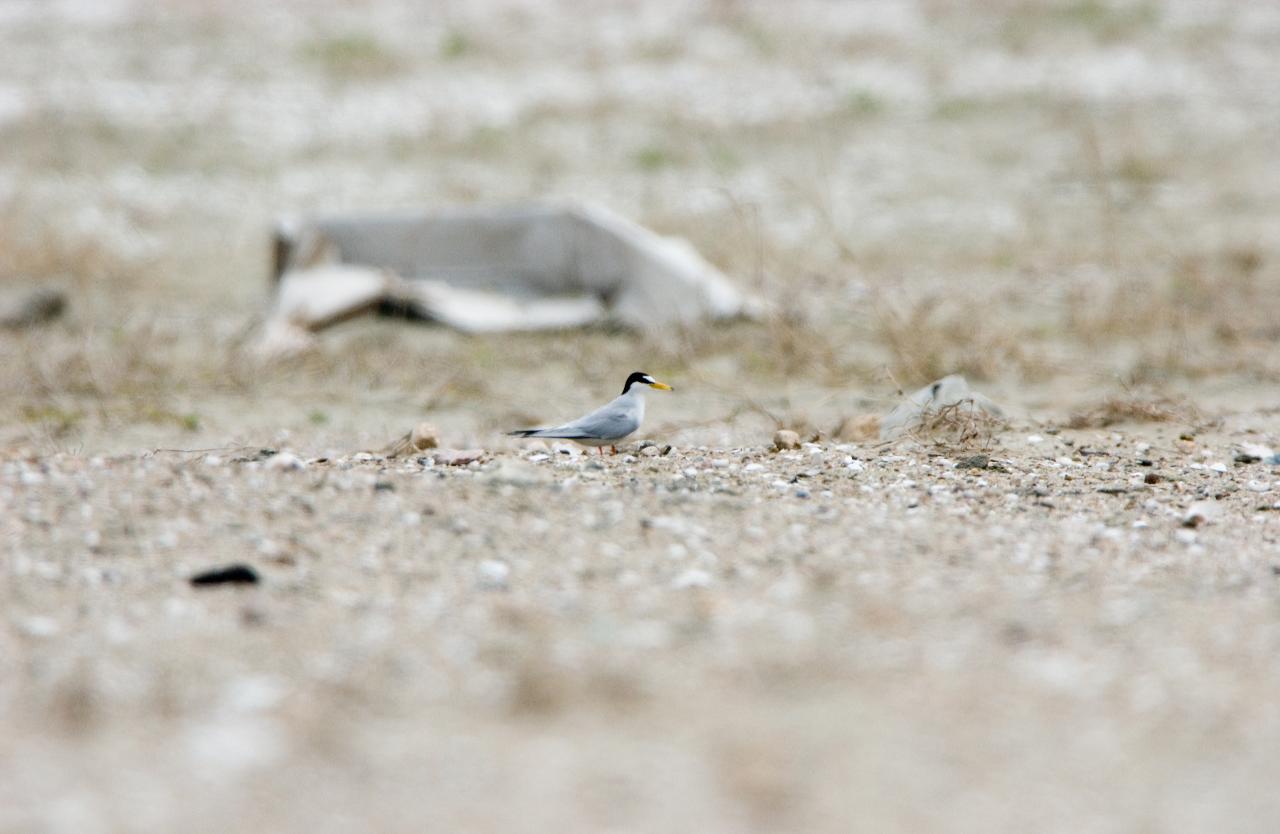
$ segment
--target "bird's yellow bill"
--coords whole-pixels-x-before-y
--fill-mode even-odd
[[[669,385],[659,382],[655,381],[651,385],[654,389],[668,391],[674,390]]]

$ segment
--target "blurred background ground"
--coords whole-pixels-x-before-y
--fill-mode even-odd
[[[1275,443],[1280,324],[1280,9],[1271,3],[1194,1],[541,3],[0,1],[0,288],[63,287],[67,314],[48,326],[0,334],[0,455],[4,455],[8,623],[1,702],[11,830],[418,829],[427,820],[471,830],[668,830],[695,819],[699,830],[833,830],[865,808],[870,830],[1208,830],[1232,808],[1242,830],[1275,830],[1263,793],[1277,748],[1277,597],[1267,578],[1277,554],[1270,477],[1232,466],[1233,443]],[[1040,521],[912,507],[890,513],[850,482],[833,489],[826,528],[767,489],[738,485],[738,503],[682,506],[677,494],[616,482],[532,484],[530,498],[398,475],[396,508],[375,505],[372,486],[349,509],[343,488],[237,470],[203,485],[197,458],[142,457],[150,450],[288,446],[307,459],[379,447],[426,417],[454,444],[514,454],[501,429],[581,413],[639,368],[675,384],[674,397],[651,397],[647,435],[681,449],[763,447],[778,422],[828,434],[846,417],[889,409],[900,391],[958,371],[1019,416],[1020,434],[991,441],[1037,485],[1037,465],[1092,444],[1121,461],[1162,449],[1183,477],[1162,510],[1067,500]],[[245,349],[267,305],[270,226],[280,214],[508,202],[548,197],[593,199],[659,231],[680,235],[776,310],[766,321],[679,332],[472,337],[385,319],[352,322],[326,334],[317,352],[272,366],[246,361]],[[276,557],[273,544],[325,524],[351,552],[308,544],[342,601],[285,572],[254,600],[189,596],[182,572],[212,558]],[[718,585],[669,598],[668,542],[637,550],[633,569],[569,583],[557,565],[594,559],[647,513],[700,525]],[[1020,439],[1110,402],[1173,404],[1156,424],[1084,420],[1076,447],[1030,447]],[[1174,538],[1188,502],[1218,493],[1191,465],[1214,466],[1240,503],[1194,542]],[[513,546],[535,567],[516,602],[473,584],[477,563],[512,559]],[[537,706],[545,658],[582,691],[526,712],[501,693],[527,679]],[[394,526],[426,502],[448,536],[436,546]],[[1027,549],[1088,556],[1082,571],[1039,574]],[[577,488],[623,512],[624,522],[583,521]],[[1155,542],[1108,534],[1146,520],[1162,531]],[[636,477],[669,486],[679,471],[653,463]],[[1047,693],[1018,676],[1029,667],[1064,685]],[[264,629],[245,627],[243,605],[269,608]],[[826,448],[826,464],[883,454]],[[1147,678],[1125,679],[1125,665],[1157,657]],[[724,574],[736,559],[759,560],[760,575]],[[522,635],[484,655],[490,634]],[[171,798],[206,791],[208,807]]]

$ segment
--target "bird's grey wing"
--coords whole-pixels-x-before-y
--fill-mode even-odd
[[[509,434],[514,436],[574,439],[587,439],[591,436],[584,433],[572,423],[563,426],[535,429],[518,430]]]
[[[579,437],[607,439],[621,438],[635,431],[638,427],[638,421],[633,411],[610,404],[579,419],[563,428],[582,432]]]
[[[622,396],[572,422],[557,426],[533,430],[526,430],[515,433],[521,436],[573,439],[611,439],[623,437],[635,431],[639,425],[634,409],[628,408]]]
[[[519,430],[509,433],[513,436],[573,439],[586,439],[593,436],[584,433],[579,424],[593,417],[605,409],[597,409],[579,420],[564,424],[548,427]]]
[[[625,416],[624,412],[611,403],[572,422],[555,426],[536,429],[523,430],[513,433],[520,436],[571,439],[589,439],[601,437],[594,432],[602,427],[606,427],[620,416]]]

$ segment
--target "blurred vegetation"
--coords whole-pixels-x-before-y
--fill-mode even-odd
[[[300,53],[304,59],[331,77],[338,80],[379,78],[395,75],[405,69],[407,62],[402,56],[373,34],[366,32],[351,32],[321,36],[307,41],[300,47]],[[456,57],[466,51],[465,43],[460,42],[452,48],[462,50],[446,57]],[[448,52],[451,43],[447,40],[442,46],[442,52]]]
[[[209,401],[277,395],[300,403],[290,423],[319,430],[342,422],[323,398],[385,397],[417,408],[498,411],[521,380],[551,374],[602,382],[638,364],[757,398],[796,385],[884,394],[957,371],[992,384],[1046,384],[1064,380],[1189,383],[1213,377],[1276,382],[1280,264],[1275,238],[1274,137],[1266,107],[1208,56],[1226,54],[1240,39],[1267,47],[1268,35],[1234,29],[1228,16],[1185,22],[1157,2],[1002,2],[978,15],[967,5],[927,4],[915,22],[840,30],[766,4],[728,3],[601,39],[550,35],[518,13],[481,29],[464,16],[434,20],[426,49],[409,51],[382,22],[321,13],[303,34],[256,28],[216,12],[183,28],[181,45],[156,21],[133,21],[102,41],[109,82],[95,100],[76,100],[33,85],[32,107],[0,123],[6,186],[0,206],[0,281],[61,284],[74,293],[67,318],[41,331],[1,334],[0,414],[62,435],[136,420],[201,434],[225,423]],[[326,335],[312,355],[263,367],[244,354],[266,300],[266,239],[278,213],[514,201],[545,197],[597,198],[660,232],[684,237],[772,310],[761,322],[651,334],[594,332],[473,338],[403,323],[350,323]],[[1122,42],[1138,50],[1143,82],[1117,98],[1098,69]],[[5,83],[27,84],[38,67],[16,40]],[[407,111],[368,109],[368,81]],[[1186,90],[1163,82],[1164,66],[1198,82]],[[293,91],[285,106],[257,101],[272,91]],[[58,31],[26,31],[32,49]],[[1067,68],[1084,66],[1096,75],[1086,86]]]

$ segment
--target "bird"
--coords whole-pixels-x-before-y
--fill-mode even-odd
[[[647,387],[665,391],[673,391],[672,387],[656,380],[648,372],[636,371],[628,376],[620,395],[607,404],[572,422],[547,428],[525,429],[510,432],[509,436],[569,439],[583,446],[596,447],[602,456],[604,446],[611,447],[613,454],[617,454],[616,443],[635,432],[641,424],[645,411],[644,389]]]

